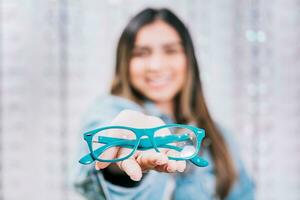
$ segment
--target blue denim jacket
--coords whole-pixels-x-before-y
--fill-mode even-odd
[[[141,180],[141,184],[133,188],[127,188],[120,186],[114,185],[104,179],[101,172],[94,169],[94,165],[87,165],[83,166],[78,163],[78,171],[74,180],[76,190],[88,199],[93,200],[98,200],[102,199],[113,200],[117,199],[128,200],[136,199],[137,200],[165,200],[169,199],[182,200],[204,200],[217,199],[215,196],[215,185],[216,185],[214,169],[214,165],[208,151],[204,151],[203,157],[210,162],[208,167],[203,168],[197,167],[187,162],[187,167],[184,173],[174,173],[174,174],[151,171]],[[109,125],[110,121],[121,111],[125,109],[137,110],[147,114],[159,117],[167,123],[172,123],[172,120],[167,116],[161,113],[153,103],[148,102],[142,107],[133,102],[123,98],[110,95],[100,97],[87,113],[84,122],[84,131],[90,130],[102,126]],[[237,152],[238,152],[232,139],[228,134],[224,132],[224,137],[228,145],[234,161],[235,166],[238,171],[238,178],[226,200],[250,200],[254,199],[254,187],[252,182],[248,176]],[[87,146],[81,137],[82,149],[79,155],[83,155],[88,152]]]

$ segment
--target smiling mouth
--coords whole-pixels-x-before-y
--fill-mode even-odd
[[[151,86],[154,87],[160,87],[165,86],[169,84],[170,84],[171,80],[171,77],[169,76],[165,76],[167,77],[155,78],[146,78],[146,83]]]

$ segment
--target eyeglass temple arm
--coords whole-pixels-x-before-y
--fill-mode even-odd
[[[175,135],[159,136],[155,137],[155,142],[158,148],[159,147],[162,145],[167,144],[174,142],[180,142],[185,141],[189,139],[189,135],[187,134],[183,134],[185,135]],[[108,137],[104,136],[99,136],[98,139],[99,143],[108,144],[114,143],[118,141],[122,141],[122,144],[119,145],[126,148],[132,148],[135,146],[136,140],[125,139],[121,138]],[[142,138],[140,141],[138,148],[140,150],[147,150],[153,148],[153,146],[151,142],[148,138]]]

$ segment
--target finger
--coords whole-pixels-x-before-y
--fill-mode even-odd
[[[119,150],[116,156],[116,158],[124,158],[128,156],[132,153],[133,150],[132,149],[124,148],[119,148]]]
[[[169,172],[167,170],[168,164],[163,164],[165,165],[159,165],[154,168],[154,170],[158,171],[159,172]]]
[[[99,159],[108,160],[112,160],[116,157],[117,151],[118,153],[119,148],[115,147],[111,148],[110,148],[104,152],[99,156],[98,157]],[[95,165],[95,169],[98,170],[103,169],[107,167],[112,163],[108,162],[104,162],[96,161]]]
[[[168,165],[166,169],[168,173],[169,172],[175,172],[177,169],[177,165],[178,161],[172,160],[168,160],[167,166]],[[170,157],[179,157],[177,156],[178,152],[171,149],[170,149],[166,151],[167,156]]]
[[[176,161],[174,160],[169,160],[167,164],[167,169],[166,167],[167,172],[170,172],[171,173],[176,171],[177,170]]]
[[[104,169],[104,168],[108,167],[111,163],[102,162],[96,161],[95,165],[95,169],[98,170]]]
[[[152,169],[158,165],[163,165],[167,163],[168,161],[168,159],[166,155],[161,153],[150,151],[152,152],[146,152],[140,153],[136,159],[139,164],[144,170],[147,169]]]
[[[186,167],[186,161],[177,161],[176,164],[177,162],[177,166],[176,167],[178,172],[184,172],[184,171]]]
[[[133,159],[127,159],[123,161],[117,163],[121,170],[123,170],[131,179],[135,181],[139,181],[142,177],[142,170],[138,163]]]
[[[154,168],[156,171],[163,172],[171,173],[176,172],[177,168],[176,163],[176,161],[172,160],[168,160],[168,162],[167,163],[163,165],[159,165]]]

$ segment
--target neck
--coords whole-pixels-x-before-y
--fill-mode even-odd
[[[156,103],[156,105],[161,111],[162,112],[165,114],[166,114],[173,118],[174,116],[174,109],[173,111],[174,106],[174,102],[172,101],[168,101],[166,102],[162,102]]]

